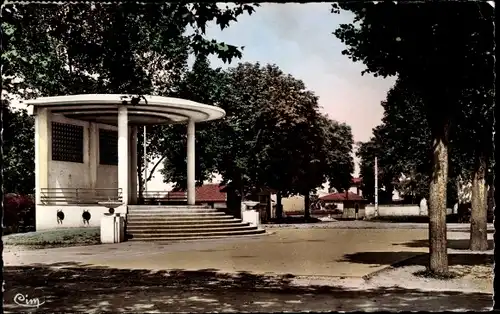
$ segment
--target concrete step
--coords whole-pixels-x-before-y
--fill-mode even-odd
[[[167,213],[161,212],[163,213],[133,213],[127,214],[127,219],[132,219],[151,218],[160,219],[162,218],[167,219],[180,217],[193,218],[203,219],[208,218],[206,219],[217,218],[232,218],[233,216],[222,213]]]
[[[209,221],[204,223],[192,223],[186,222],[176,223],[178,222],[170,223],[146,222],[130,222],[126,225],[128,229],[145,228],[173,229],[178,228],[185,228],[198,229],[216,227],[247,226],[250,224],[239,221],[218,222],[214,223]]]
[[[137,210],[158,209],[182,209],[186,210],[193,209],[213,209],[208,206],[200,205],[129,205],[127,206],[128,210]]]
[[[185,242],[205,240],[209,240],[229,238],[225,235],[222,236],[204,236],[182,237],[172,237],[166,238],[158,237],[160,238],[140,239],[131,239],[128,241],[145,242],[168,242],[168,243],[180,241]],[[255,237],[261,235],[266,232],[259,232],[261,233],[246,234],[242,235],[238,235],[232,236],[232,238],[236,238]]]
[[[127,227],[127,233],[133,234],[135,236],[139,235],[162,234],[162,235],[166,234],[167,235],[183,233],[204,233],[225,232],[229,232],[248,231],[257,229],[257,227],[248,225],[246,226],[228,226],[210,227],[194,229],[190,227],[184,228],[165,228],[159,227],[151,228],[147,228]]]
[[[221,211],[203,206],[157,206],[150,205],[146,206],[128,206],[127,225],[126,229],[128,237],[134,241],[167,241],[186,240],[256,235],[265,233],[265,230],[253,226]]]
[[[145,209],[147,208],[143,208],[139,209],[128,209],[128,213],[182,213],[215,213],[219,212],[218,210],[209,208],[192,209],[180,208],[153,208]]]
[[[265,233],[265,229],[259,229],[255,227],[254,229],[250,230],[226,231],[200,232],[188,232],[171,234],[165,233],[134,234],[131,234],[134,236],[129,240],[134,241],[166,241],[173,240],[196,239],[220,237],[226,237],[248,235],[253,235]]]
[[[158,217],[149,217],[151,216],[144,217],[134,217],[128,219],[128,223],[149,223],[153,222],[157,223],[158,222],[162,224],[167,223],[171,224],[174,223],[181,223],[185,222],[187,224],[210,223],[218,223],[241,222],[242,219],[235,218],[231,216],[215,217],[195,217],[187,216],[189,217],[184,216],[174,217],[159,217],[162,219],[158,219]]]
[[[198,217],[145,217],[137,218],[132,217],[127,220],[127,224],[134,224],[138,223],[145,224],[166,224],[170,225],[175,224],[190,224],[197,225],[195,224],[218,223],[234,223],[243,221],[241,220],[236,220],[231,217],[204,217],[201,219]]]

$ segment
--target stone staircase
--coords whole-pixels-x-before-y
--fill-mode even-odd
[[[215,209],[208,208],[203,206],[151,206],[147,205],[137,206],[132,206],[128,205],[128,210],[126,228],[127,238],[131,241],[167,241],[180,240],[201,239],[253,235],[265,233],[265,230],[251,225]]]

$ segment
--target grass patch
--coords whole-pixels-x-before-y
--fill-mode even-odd
[[[86,228],[73,228],[55,229],[42,231],[22,233],[12,234],[3,237],[4,245],[23,246],[34,248],[59,247],[67,246],[90,245],[100,244],[100,229],[95,227],[90,227]]]

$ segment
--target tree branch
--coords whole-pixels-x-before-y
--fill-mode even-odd
[[[147,177],[146,182],[150,181],[151,180],[154,173],[157,167],[165,158],[165,156],[163,156],[154,166],[150,172],[148,178]]]

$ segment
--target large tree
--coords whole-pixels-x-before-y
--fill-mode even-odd
[[[487,232],[488,190],[488,186],[492,187],[494,170],[493,164],[494,142],[493,138],[494,132],[494,102],[493,81],[490,85],[485,85],[482,89],[464,91],[463,100],[463,112],[457,119],[456,126],[453,133],[455,142],[455,149],[458,174],[467,181],[472,183],[471,208],[471,223],[469,248],[472,250],[478,250],[483,251],[488,249]]]
[[[307,150],[303,150],[303,162],[298,169],[299,173],[296,177],[294,184],[295,188],[299,193],[304,195],[304,206],[306,219],[310,218],[311,193],[316,192],[316,189],[324,183],[329,182],[330,186],[334,186],[340,191],[347,191],[352,181],[352,173],[354,169],[354,163],[351,155],[354,143],[351,128],[346,124],[333,120],[326,115],[321,115],[317,118],[310,121],[309,133],[301,133],[297,138]]]
[[[352,183],[352,174],[354,171],[354,162],[352,154],[354,143],[351,127],[345,123],[341,123],[332,119],[325,115],[321,120],[322,122],[323,131],[322,135],[325,141],[322,148],[324,152],[325,159],[320,161],[323,166],[324,182],[329,182],[330,187],[335,187],[338,191],[343,192],[348,191]]]
[[[374,129],[374,137],[368,142],[361,145],[358,155],[361,159],[361,171],[367,188],[371,191],[373,187],[373,160],[376,155],[379,159],[379,166],[381,181],[385,181],[387,173],[399,175],[403,174],[407,178],[398,185],[398,189],[403,195],[412,194],[421,197],[427,197],[427,188],[430,177],[430,145],[431,141],[430,130],[425,118],[422,114],[422,100],[401,80],[397,80],[396,84],[388,93],[387,100],[381,103],[384,109],[383,124]],[[464,92],[459,101],[463,110],[457,117],[453,126],[450,130],[450,161],[447,200],[447,206],[452,207],[457,201],[457,182],[465,181],[473,183],[473,193],[471,231],[471,250],[483,250],[487,248],[486,232],[487,210],[486,189],[487,191],[486,177],[487,173],[492,172],[491,163],[493,144],[493,100],[491,91],[478,93]],[[478,167],[480,159],[484,158],[482,167]],[[478,244],[473,245],[476,240]]]
[[[361,160],[361,172],[368,195],[372,198],[373,184],[373,159],[378,156],[379,179],[382,183],[393,184],[404,197],[413,202],[417,202],[423,197],[428,198],[428,186],[430,182],[432,153],[430,149],[431,145],[431,134],[426,118],[422,113],[423,103],[419,96],[412,91],[402,80],[397,80],[395,86],[389,90],[386,100],[381,103],[384,111],[382,124],[373,129],[373,136],[368,142],[362,143],[357,153]],[[459,177],[465,177],[466,173],[462,170],[470,168],[467,163],[470,158],[469,141],[471,140],[460,133],[468,127],[458,120],[450,134],[450,166],[447,199],[447,207],[453,206],[457,202],[456,184]],[[460,117],[468,115],[465,111]]]
[[[355,16],[354,23],[341,25],[334,34],[348,46],[343,52],[354,61],[361,61],[368,67],[363,71],[382,76],[397,75],[405,80],[420,96],[425,106],[423,110],[431,130],[433,150],[433,168],[430,186],[429,213],[430,260],[429,267],[433,273],[448,273],[446,230],[446,188],[448,176],[448,148],[450,127],[453,123],[457,112],[461,112],[459,105],[460,91],[481,85],[485,79],[484,75],[492,78],[493,52],[493,21],[494,9],[487,3],[454,3],[442,2],[402,4],[389,1],[374,3],[342,3],[333,7],[337,13],[339,7],[351,11]]]
[[[33,194],[35,187],[35,168],[34,157],[35,153],[34,144],[34,121],[33,117],[29,115],[25,109],[15,109],[9,106],[9,101],[4,98],[1,104],[3,128],[3,141],[2,145],[3,155],[3,188],[6,193],[27,194]]]
[[[284,73],[276,66],[244,63],[224,71],[210,69],[208,62],[200,58],[195,63],[179,91],[200,102],[218,105],[226,111],[226,118],[199,127],[197,132],[198,160],[197,177],[199,184],[213,172],[221,174],[228,193],[229,204],[237,213],[239,209],[239,201],[249,193],[267,188],[278,191],[278,207],[280,203],[280,196],[295,194],[307,194],[322,183],[328,175],[333,180],[341,181],[350,175],[349,151],[352,145],[352,135],[349,127],[332,122],[326,118],[322,119],[318,111],[317,98],[305,88],[304,83]],[[172,127],[164,130],[163,137],[168,144],[168,150],[161,150],[165,160],[165,180],[176,182],[178,187],[185,187],[185,129]],[[328,158],[331,167],[327,169],[325,165]],[[337,169],[331,166],[333,162],[337,163]],[[277,214],[279,218],[282,213],[278,210]]]
[[[379,196],[386,195],[385,199],[381,198],[380,203],[391,202],[392,191],[395,184],[400,190],[404,186],[406,194],[414,195],[414,202],[417,198],[428,197],[428,183],[430,167],[430,131],[426,119],[422,114],[422,101],[402,80],[398,80],[389,91],[385,100],[381,104],[384,110],[382,124],[374,128],[372,138],[367,143],[362,143],[357,153],[361,160],[360,170],[365,187],[368,191],[368,196],[372,196],[374,185],[374,158],[378,157],[379,188],[383,186],[388,193],[379,194]],[[401,187],[398,183],[402,175],[407,178]]]

